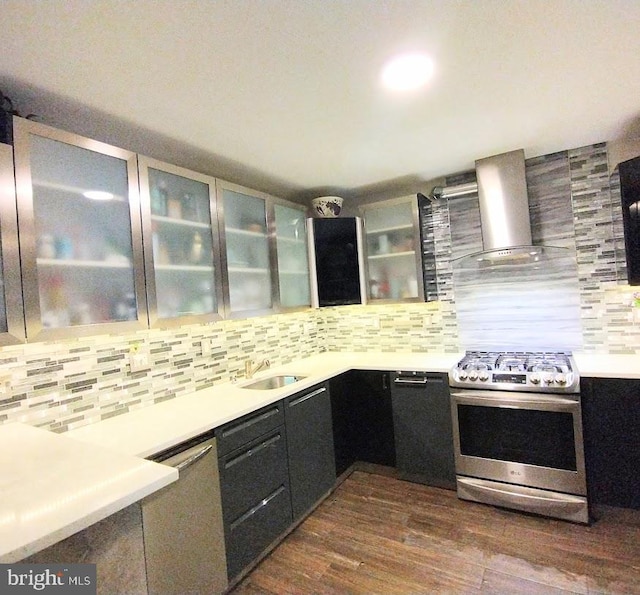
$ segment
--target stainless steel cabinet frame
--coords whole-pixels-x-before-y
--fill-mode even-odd
[[[106,332],[128,332],[148,327],[137,162],[135,153],[31,121],[14,118],[14,141],[18,218],[27,337],[29,341],[62,338]],[[47,298],[49,288],[42,287],[41,279],[53,280],[66,290],[57,299],[68,310],[78,310],[50,322],[43,305]],[[40,150],[39,169],[54,180],[34,180],[32,153]],[[38,220],[42,226],[51,224],[59,235],[38,233],[35,207],[42,209]],[[108,188],[111,183],[121,187],[123,192],[117,196],[94,191],[102,186]],[[72,226],[69,237],[58,237],[66,224]],[[54,146],[60,149],[60,155],[51,155],[46,146]],[[117,172],[117,183],[108,179],[108,169]],[[77,246],[71,245],[76,237],[80,239]],[[76,200],[72,205],[58,201]],[[36,182],[39,199],[33,192]],[[96,207],[102,197],[102,207]],[[92,213],[102,213],[92,218]]]
[[[419,214],[416,194],[362,205],[360,209],[364,220],[365,232],[365,255],[368,298],[370,303],[405,302],[421,302],[425,301]]]
[[[1,251],[1,279],[3,292],[6,323],[6,327],[0,330],[0,345],[5,345],[24,342],[25,338],[25,330],[18,240],[15,183],[13,168],[13,151],[11,146],[0,143],[0,229]]]
[[[216,179],[218,199],[217,204],[220,231],[223,286],[227,318],[237,318],[310,308],[310,296],[308,302],[295,307],[283,307],[280,286],[280,276],[286,273],[280,269],[278,261],[275,206],[280,205],[300,211],[303,221],[307,210],[304,206],[277,198],[265,193]],[[254,205],[252,220],[250,213],[243,221],[244,212],[236,211],[235,206],[242,208],[240,201],[246,201]],[[309,286],[308,262],[299,282]],[[249,299],[243,299],[242,291],[250,292]]]
[[[140,194],[149,316],[150,327],[171,327],[184,324],[205,323],[221,319],[225,310],[222,278],[216,194],[216,182],[214,178],[139,155]],[[159,188],[154,183],[156,177],[162,185],[166,179],[181,187],[182,196],[170,196],[166,205],[167,196],[163,196],[157,191],[166,192],[164,188]],[[178,287],[181,295],[175,295],[175,300],[188,303],[173,307],[167,292],[178,292]],[[167,254],[173,248],[178,248],[179,254]]]

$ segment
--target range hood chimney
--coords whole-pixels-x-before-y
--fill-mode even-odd
[[[507,249],[532,244],[525,170],[524,151],[522,149],[478,160],[475,162],[482,234],[484,251]]]

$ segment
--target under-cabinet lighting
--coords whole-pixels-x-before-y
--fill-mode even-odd
[[[97,190],[89,190],[82,193],[84,197],[94,200],[102,201],[111,200],[114,198],[114,194],[110,192]]]

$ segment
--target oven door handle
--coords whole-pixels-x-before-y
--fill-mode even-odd
[[[509,408],[537,409],[549,411],[570,412],[575,411],[579,404],[577,399],[562,396],[530,393],[479,391],[457,391],[451,393],[453,402],[457,404]]]

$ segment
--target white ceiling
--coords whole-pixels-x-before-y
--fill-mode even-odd
[[[472,168],[475,159],[522,147],[528,157],[637,134],[640,111],[640,1],[634,0],[251,0],[2,0],[0,7],[0,89],[14,98],[19,109],[39,108],[43,119],[71,127],[76,119],[95,116],[108,136],[109,118],[177,146],[258,172],[288,194],[326,187],[350,190],[406,178],[429,179]],[[436,63],[435,77],[427,88],[401,97],[380,88],[378,74],[385,59],[405,49],[430,52]]]

